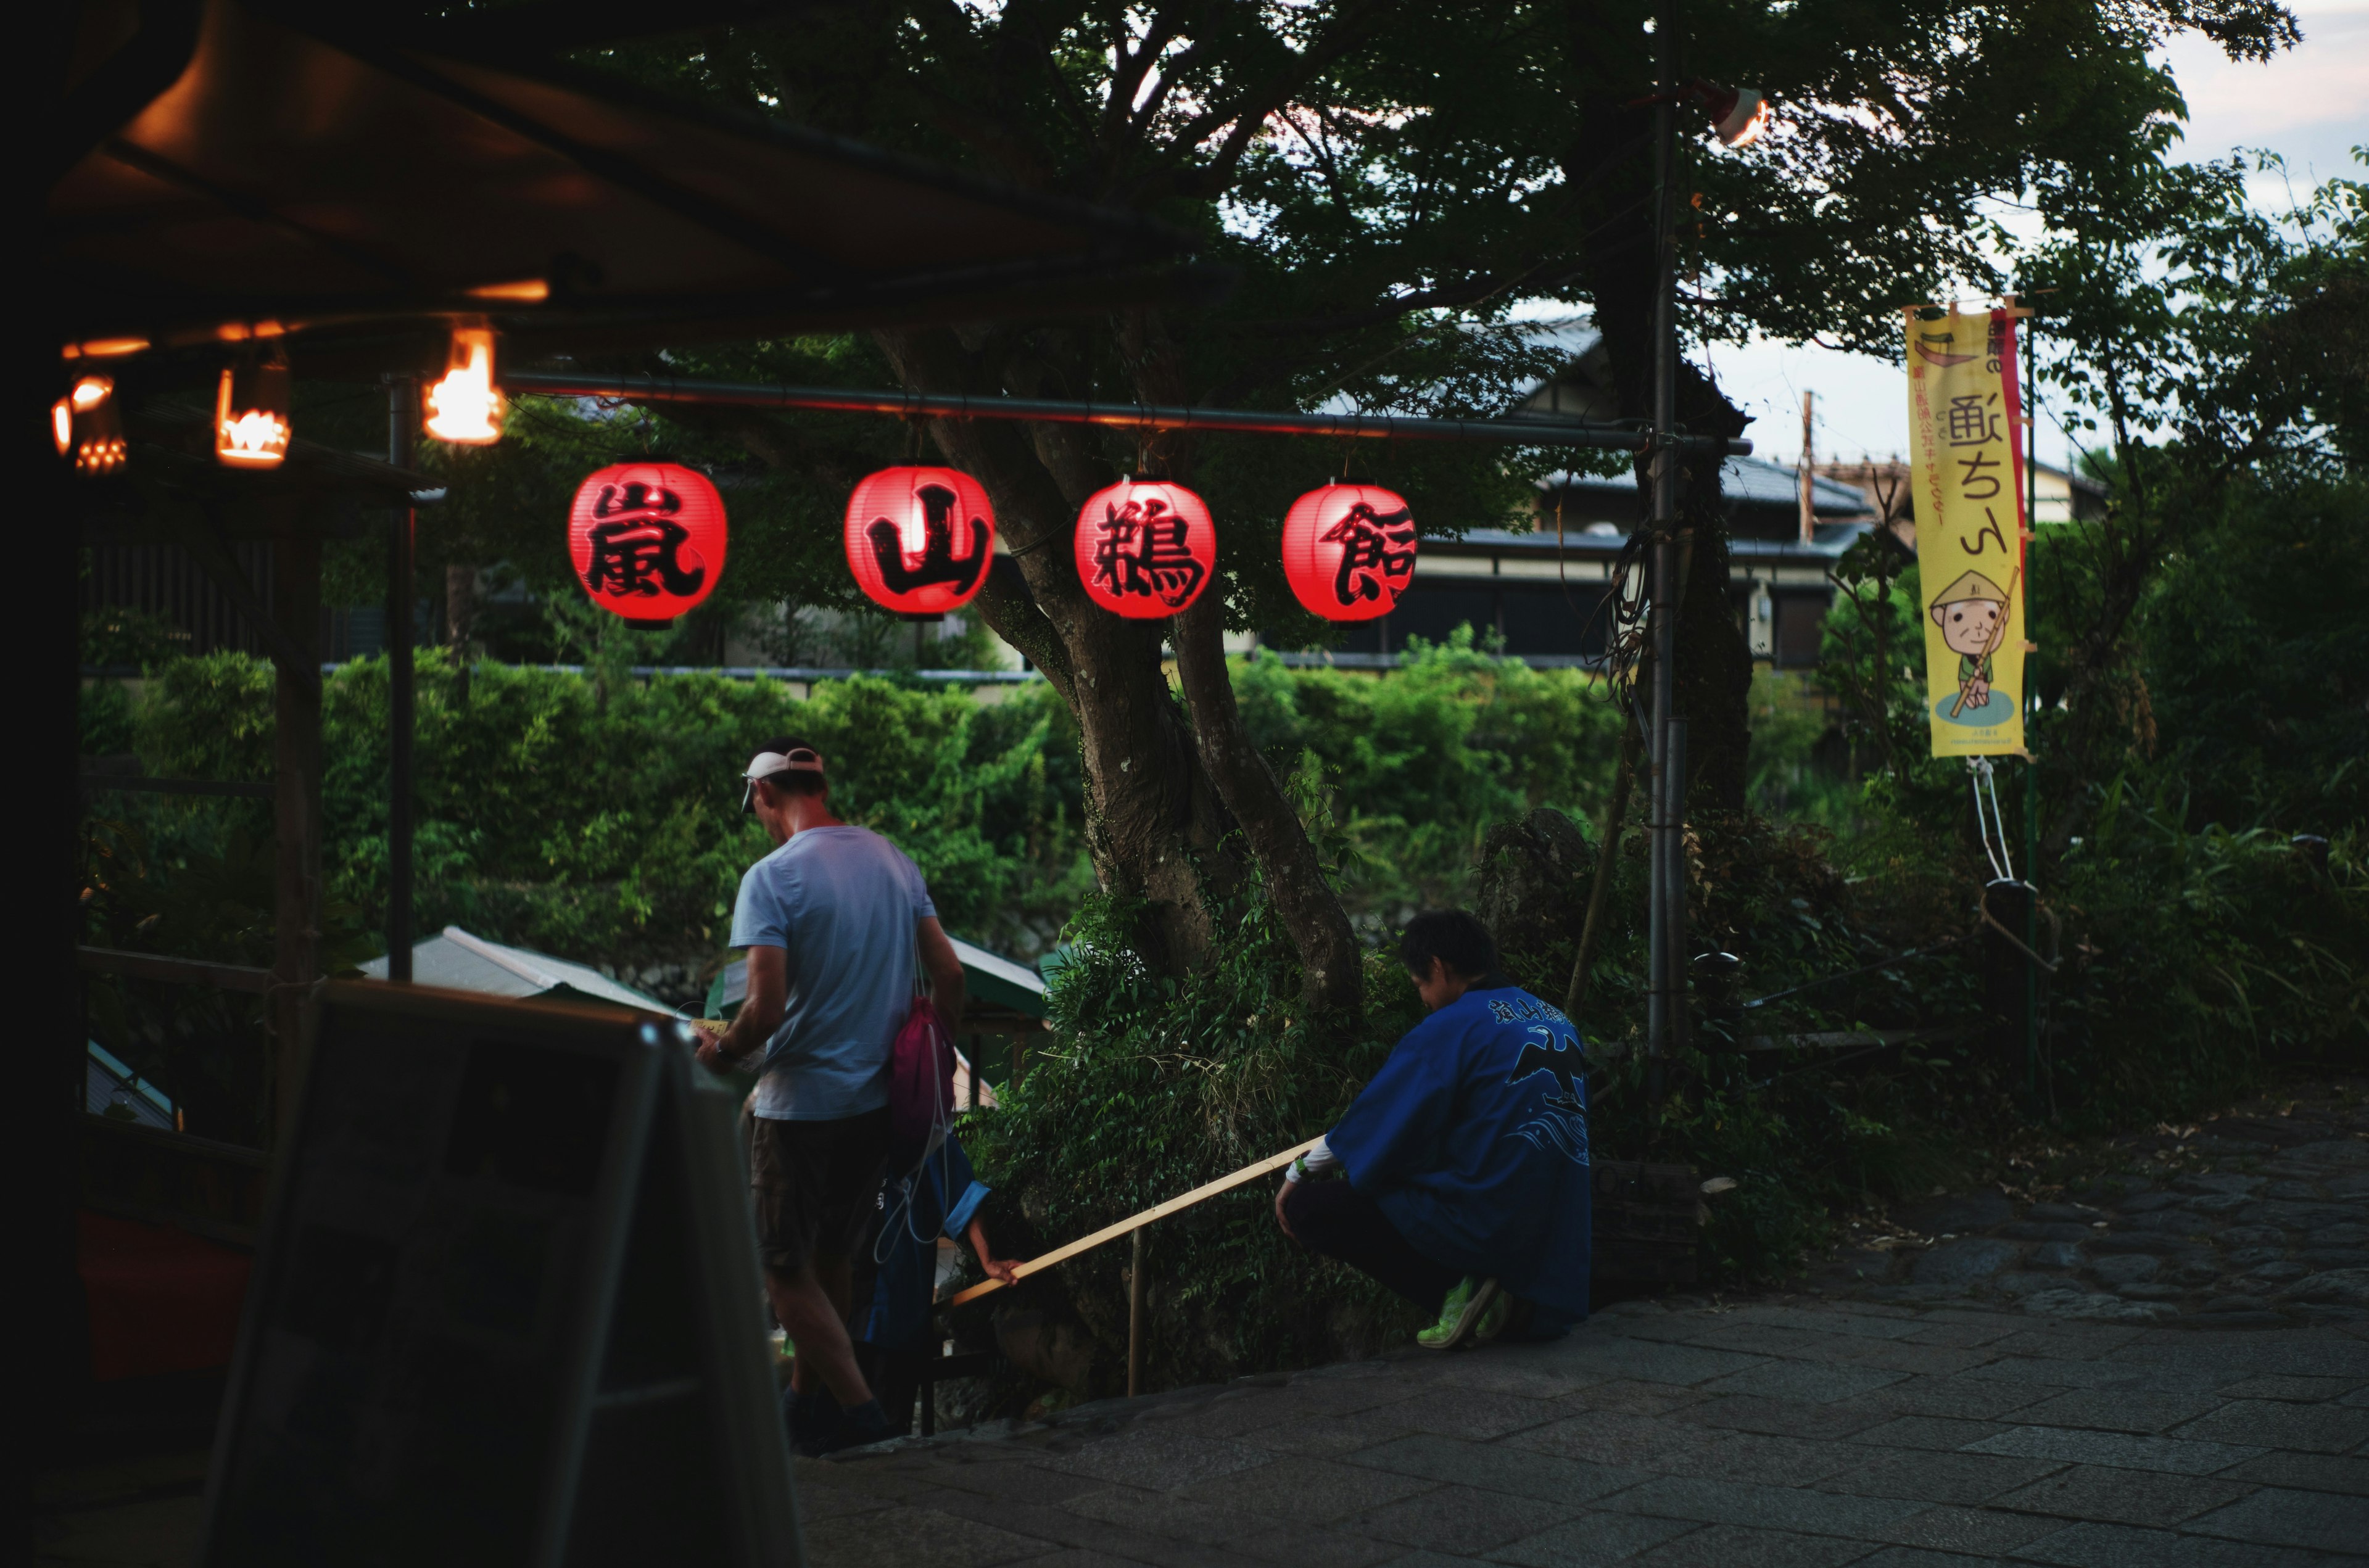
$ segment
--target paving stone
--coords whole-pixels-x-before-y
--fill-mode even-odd
[[[2267,1226],[2234,1226],[2220,1232],[2216,1240],[2223,1248],[2283,1248],[2289,1239],[2287,1232],[2276,1227]]]
[[[1479,1555],[1496,1546],[1529,1537],[1574,1516],[1576,1509],[1538,1499],[1455,1486],[1446,1486],[1365,1512],[1352,1523],[1357,1533],[1413,1547]]]
[[[2349,1267],[2325,1271],[2315,1275],[2297,1285],[2292,1292],[2297,1299],[2318,1302],[2333,1302],[2351,1305],[2369,1305],[2369,1267],[2354,1268]]]
[[[1989,1278],[2017,1262],[2022,1249],[2014,1242],[1990,1238],[1977,1238],[1943,1242],[1923,1253],[1909,1268],[1913,1283],[1928,1286],[1963,1286]]]
[[[2058,1427],[2020,1426],[1971,1442],[1967,1451],[2075,1463],[2181,1474],[2213,1474],[2264,1453],[2264,1449],[2244,1446]]]
[[[2261,1264],[2278,1261],[2285,1255],[2284,1249],[2277,1247],[2245,1247],[2224,1251],[2221,1261],[2226,1267],[2235,1270],[2250,1268]]]
[[[1963,1375],[1953,1378],[1931,1378],[1905,1380],[1828,1407],[1838,1412],[1935,1416],[1970,1420],[1997,1419],[2054,1394],[2057,1387],[2021,1379],[1991,1379]]]
[[[1852,1443],[1880,1448],[1943,1451],[1960,1450],[2007,1429],[1996,1423],[1924,1416],[1907,1416],[1890,1421],[1858,1433],[1851,1438]]]
[[[1721,1395],[1702,1400],[1676,1413],[1677,1419],[1700,1426],[1821,1439],[1846,1437],[1892,1419],[1889,1413],[1864,1409],[1860,1399],[1828,1404],[1807,1403],[1743,1395]]]
[[[1816,1333],[1880,1339],[1903,1339],[1914,1337],[1927,1325],[1924,1319],[1915,1315],[1879,1313],[1850,1303],[1832,1308],[1807,1309],[1790,1307],[1743,1308],[1733,1314],[1735,1319]]]
[[[1498,1547],[1489,1554],[1493,1561],[1526,1568],[1611,1568],[1611,1564],[1634,1562],[1637,1555],[1675,1539],[1706,1529],[1694,1521],[1604,1513],[1595,1513],[1519,1541]]]
[[[1093,1443],[1074,1453],[1047,1459],[1049,1465],[1107,1481],[1156,1491],[1166,1491],[1271,1462],[1270,1453],[1239,1443],[1150,1426],[1137,1426]]]
[[[2327,1568],[2327,1558],[2278,1547],[2241,1546],[2227,1541],[2107,1524],[2083,1523],[2036,1539],[2017,1550],[2018,1560],[2074,1568]]]
[[[1238,1442],[1270,1452],[1320,1457],[1355,1452],[1399,1438],[1415,1429],[1403,1402],[1338,1415],[1324,1415],[1258,1428],[1240,1435]]]
[[[2248,1490],[2245,1486],[2206,1478],[2095,1466],[2073,1466],[1992,1500],[1994,1506],[2059,1516],[2161,1528],[2168,1527],[2236,1500]]]
[[[2185,1438],[2247,1443],[2288,1449],[2330,1453],[2349,1452],[2369,1439],[2369,1412],[2333,1404],[2306,1405],[2268,1401],[2235,1401],[2211,1414],[2180,1427],[2176,1435]]]
[[[2168,1283],[2140,1283],[2115,1287],[2115,1294],[2124,1299],[2138,1301],[2169,1301],[2179,1299],[2187,1293],[2180,1285]]]
[[[2070,1391],[2017,1412],[2017,1425],[2083,1427],[2134,1433],[2158,1433],[2217,1408],[2224,1402],[2211,1396],[2177,1396],[2112,1389],[2088,1389]]]
[[[1670,1455],[1656,1466],[1669,1473],[1703,1476],[1784,1486],[1806,1485],[1865,1462],[1866,1452],[1837,1443],[1751,1434],[1727,1436],[1700,1448]]]
[[[1462,1391],[1453,1398],[1421,1399],[1388,1408],[1390,1417],[1414,1430],[1483,1441],[1567,1417],[1570,1408],[1545,1401],[1478,1391]]]
[[[1357,1454],[1346,1460],[1422,1479],[1555,1502],[1581,1505],[1651,1478],[1651,1471],[1607,1466],[1492,1444],[1480,1444],[1425,1435],[1407,1437]]]
[[[2028,1260],[2034,1267],[2047,1269],[2073,1269],[2086,1266],[2087,1255],[2081,1242],[2065,1241],[2047,1242],[2035,1248]],[[2083,1242],[2088,1239],[2085,1231]]]
[[[806,1522],[803,1528],[808,1560],[840,1568],[978,1568],[1042,1556],[1057,1544],[932,1510],[898,1505],[876,1512]]]
[[[1951,1452],[1919,1452],[1885,1455],[1817,1483],[1819,1490],[1854,1495],[1901,1498],[1930,1504],[1975,1505],[2037,1480],[2060,1468],[2060,1462],[1985,1453]]]
[[[1049,1467],[1031,1460],[998,1463],[935,1466],[926,1477],[932,1482],[985,1495],[1038,1504],[1054,1504],[1105,1486],[1108,1482],[1095,1476]],[[800,1475],[802,1496],[818,1489],[807,1485]]]
[[[2349,1247],[2307,1247],[2299,1254],[2301,1259],[2316,1270],[2323,1272],[2357,1272],[2369,1268],[2369,1250]]]
[[[2163,1191],[2135,1192],[2114,1205],[2122,1213],[2134,1215],[2172,1207],[2180,1204],[2179,1195]]]
[[[1187,1490],[1191,1497],[1300,1523],[1324,1524],[1425,1491],[1438,1483],[1377,1469],[1317,1459],[1294,1457],[1280,1459],[1261,1468],[1202,1482]]]
[[[2031,1220],[2094,1222],[2103,1218],[2102,1210],[2091,1206],[2083,1204],[2042,1202],[2033,1204],[2025,1211],[2025,1218]]]
[[[1263,1527],[1265,1519],[1207,1503],[1160,1492],[1145,1491],[1131,1487],[1111,1487],[1076,1495],[1059,1505],[1070,1513],[1151,1536],[1206,1544],[1219,1544]]]
[[[1610,1379],[1578,1391],[1559,1402],[1568,1406],[1635,1414],[1656,1414],[1689,1409],[1702,1402],[1703,1396],[1689,1389],[1623,1379]]]
[[[2369,1513],[2357,1498],[2332,1494],[2266,1487],[2225,1507],[2187,1522],[2183,1528],[2192,1533],[2262,1543],[2330,1551],[2356,1552],[2369,1546]]]
[[[1860,1367],[1793,1362],[1769,1361],[1702,1385],[1708,1394],[1737,1394],[1822,1403],[1850,1398],[1902,1379],[1906,1374]]]
[[[1924,1511],[1884,1528],[1880,1538],[1905,1545],[1941,1551],[1979,1554],[2008,1552],[2060,1528],[2055,1521],[2002,1510],[1942,1505]]]
[[[1146,1535],[1137,1530],[1090,1518],[1056,1507],[1011,1503],[948,1491],[935,1503],[936,1511],[967,1522],[963,1528],[990,1528],[1043,1542],[1045,1551],[1062,1548],[1096,1551],[1162,1568],[1243,1568],[1251,1560],[1224,1547]],[[834,1559],[810,1550],[811,1558],[839,1567]],[[863,1523],[879,1516],[865,1516],[850,1523]],[[893,1561],[881,1563],[881,1568],[893,1568]]]
[[[2276,1400],[2301,1402],[2320,1402],[2334,1400],[2363,1385],[2355,1379],[2335,1377],[2269,1374],[2253,1376],[2220,1388],[2217,1391],[2229,1400]]]
[[[1402,1555],[1404,1550],[1395,1543],[1378,1542],[1358,1535],[1312,1527],[1271,1523],[1267,1528],[1236,1538],[1227,1543],[1227,1550],[1249,1558],[1282,1564],[1288,1568],[1368,1568]]]
[[[2336,1493],[2369,1499],[2369,1457],[2356,1457],[2277,1452],[2246,1461],[2226,1472],[2227,1478],[2278,1487]],[[2364,1550],[2369,1550],[2369,1515],[2364,1515]]]
[[[1871,1555],[1855,1560],[1855,1568],[2012,1568],[2005,1559],[1903,1546],[1893,1546],[1882,1549]]]
[[[1604,1465],[1654,1467],[1667,1456],[1702,1446],[1702,1429],[1665,1418],[1641,1417],[1608,1412],[1589,1412],[1547,1425],[1516,1434],[1505,1440],[1507,1447]]]
[[[1849,1496],[1780,1487],[1674,1476],[1660,1478],[1605,1499],[1599,1506],[1614,1510],[1866,1539],[1883,1527],[1922,1510],[1925,1505],[1896,1499]]]
[[[2241,1194],[2223,1194],[2194,1196],[2188,1199],[2184,1206],[2190,1212],[2207,1217],[2237,1217],[2241,1211],[2257,1207],[2252,1199]]]
[[[1829,1568],[1864,1559],[1871,1551],[1866,1543],[1780,1531],[1719,1525],[1681,1537],[1634,1559],[1640,1568]]]
[[[1557,1364],[1608,1379],[1690,1386],[1757,1366],[1763,1358],[1732,1352],[1683,1345],[1665,1345],[1608,1336],[1574,1346],[1557,1357]]]
[[[1024,1568],[1136,1568],[1131,1560],[1104,1552],[1080,1548],[1065,1548],[1045,1555],[1025,1560]]]

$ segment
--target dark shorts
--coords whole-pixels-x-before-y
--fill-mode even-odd
[[[776,1275],[794,1275],[818,1257],[853,1258],[862,1247],[875,1216],[888,1154],[888,1112],[886,1107],[846,1119],[796,1121],[753,1117],[750,1171],[760,1254],[765,1269]]]

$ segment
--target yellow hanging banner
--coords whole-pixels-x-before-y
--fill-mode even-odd
[[[1960,314],[1953,305],[1946,313],[1921,306],[1906,312],[1915,519],[1927,659],[1927,704],[1934,756],[2017,754],[2024,752],[2023,703],[2026,641],[2023,446],[2013,311]]]

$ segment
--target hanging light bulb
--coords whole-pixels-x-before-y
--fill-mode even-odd
[[[488,445],[500,438],[505,402],[494,381],[494,332],[483,324],[454,326],[445,375],[424,390],[424,429],[429,435],[452,444]]]
[[[127,458],[126,442],[118,412],[114,406],[112,379],[102,375],[84,375],[76,379],[67,395],[52,407],[53,432],[62,457],[71,453],[76,471],[86,475],[109,475],[123,467]]]
[[[276,466],[285,459],[292,434],[289,368],[283,355],[277,351],[264,363],[223,368],[219,383],[216,426],[216,454],[219,462],[230,466],[262,468]]]

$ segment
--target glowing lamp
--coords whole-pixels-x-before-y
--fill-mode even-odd
[[[866,597],[887,610],[908,615],[940,615],[966,605],[984,583],[994,544],[993,509],[982,486],[967,474],[944,467],[905,466],[883,470],[862,480],[851,496],[844,524],[844,546],[851,572]]]
[[[1299,602],[1310,612],[1330,621],[1352,622],[1374,619],[1390,613],[1412,579],[1416,555],[1416,532],[1407,502],[1391,491],[1363,484],[1330,484],[1300,497],[1288,511],[1282,533],[1282,558],[1288,580]]]
[[[637,463],[611,466],[592,474],[578,490],[570,514],[569,548],[577,576],[592,601],[639,629],[662,629],[713,593],[725,565],[727,532],[725,507],[715,486],[700,473],[672,463]]]
[[[113,383],[109,377],[86,374],[76,378],[68,394],[52,407],[53,434],[61,457],[71,456],[77,472],[86,475],[107,475],[120,470],[128,459],[125,438],[113,398]]]
[[[1705,108],[1713,122],[1714,134],[1724,146],[1736,147],[1747,145],[1758,139],[1768,125],[1772,108],[1759,90],[1751,88],[1725,88],[1704,83]]]
[[[1159,619],[1185,610],[1205,589],[1215,571],[1214,527],[1205,502],[1190,489],[1171,481],[1127,479],[1094,494],[1082,508],[1075,534],[1075,567],[1090,599],[1104,609],[1129,619]]]
[[[451,444],[487,445],[500,439],[505,400],[494,382],[494,335],[490,326],[468,326],[453,328],[446,373],[423,391],[424,428],[428,434]]]
[[[285,459],[292,433],[289,366],[278,354],[260,365],[223,368],[219,382],[215,427],[217,460],[228,467],[273,468]]]

